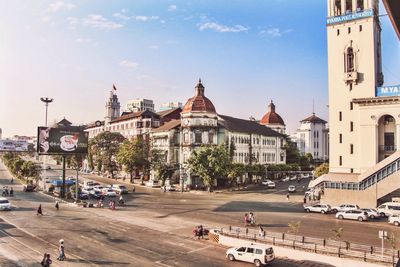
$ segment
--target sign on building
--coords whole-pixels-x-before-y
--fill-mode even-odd
[[[327,25],[345,22],[345,21],[349,21],[359,19],[373,16],[374,14],[372,9],[368,10],[366,10],[361,12],[351,13],[344,15],[340,16],[332,17],[327,18]]]
[[[0,140],[0,152],[24,152],[28,151],[28,142],[24,140]]]
[[[400,96],[400,85],[393,85],[395,86],[391,86],[377,87],[376,94],[377,97],[395,96]]]
[[[40,155],[47,154],[57,154],[61,155],[72,154],[86,154],[88,150],[88,133],[83,131],[77,130],[71,130],[64,128],[58,128],[38,127],[38,134],[37,151]]]

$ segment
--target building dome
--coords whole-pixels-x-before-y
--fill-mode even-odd
[[[260,121],[260,124],[265,125],[282,125],[284,126],[285,124],[283,120],[280,115],[275,112],[275,104],[274,106],[272,99],[271,102],[268,106],[268,112],[264,115]]]
[[[199,81],[195,88],[196,95],[188,100],[184,106],[182,110],[182,113],[196,112],[201,112],[216,113],[216,110],[213,104],[208,98],[204,96],[204,89],[205,89],[201,82],[200,78]]]

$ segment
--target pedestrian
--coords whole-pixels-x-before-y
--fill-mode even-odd
[[[260,237],[264,237],[265,236],[265,232],[261,225],[259,227],[259,235]]]
[[[287,200],[288,202],[290,198],[290,194],[288,192],[286,196]]]
[[[303,203],[306,204],[306,199],[307,201],[306,197],[307,196],[304,196]]]
[[[14,192],[13,188],[11,186],[10,191],[10,196],[13,196]]]
[[[52,265],[52,260],[50,258],[50,254],[46,253],[44,253],[44,256],[41,262],[41,266],[46,267],[50,267],[51,263]]]
[[[201,236],[202,240],[204,236],[204,231],[203,233],[204,230],[202,225],[200,225],[198,229],[199,233],[199,239]]]
[[[65,253],[64,240],[62,239],[60,239],[59,244],[60,242],[59,247],[59,257],[57,259],[61,261],[62,261],[66,259]]]
[[[41,204],[40,204],[37,210],[37,216],[40,215],[42,215],[43,217],[42,208]]]
[[[10,183],[13,184],[14,178],[12,176],[11,179]]]
[[[245,213],[244,218],[244,224],[246,227],[249,221],[248,215],[249,214]]]
[[[58,212],[59,209],[59,204],[58,199],[55,204],[55,208],[56,208]]]

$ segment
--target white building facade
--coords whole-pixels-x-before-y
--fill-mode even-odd
[[[128,101],[126,107],[126,112],[139,112],[149,110],[147,111],[155,112],[153,100],[146,99],[140,98],[136,98],[138,99],[133,99]]]

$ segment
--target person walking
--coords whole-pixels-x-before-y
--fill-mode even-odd
[[[40,215],[44,216],[43,215],[42,208],[41,204],[40,204],[37,210],[37,216]]]
[[[10,189],[10,196],[12,197],[14,195],[14,191],[12,187]]]
[[[46,253],[44,253],[44,256],[41,262],[41,266],[46,267],[50,267],[51,263],[52,265],[52,260],[50,258],[50,254]]]
[[[59,257],[57,259],[60,261],[62,261],[66,259],[65,253],[64,240],[62,239],[60,239],[59,244],[60,242],[59,247]]]
[[[265,236],[265,232],[261,225],[259,227],[259,235],[260,237],[264,237]]]
[[[286,196],[287,200],[288,202],[290,198],[290,194],[288,192]]]
[[[248,215],[249,214],[245,213],[244,218],[244,226],[246,227],[248,225],[249,219]]]
[[[58,212],[59,210],[59,204],[58,199],[55,204],[55,208],[56,208]]]

